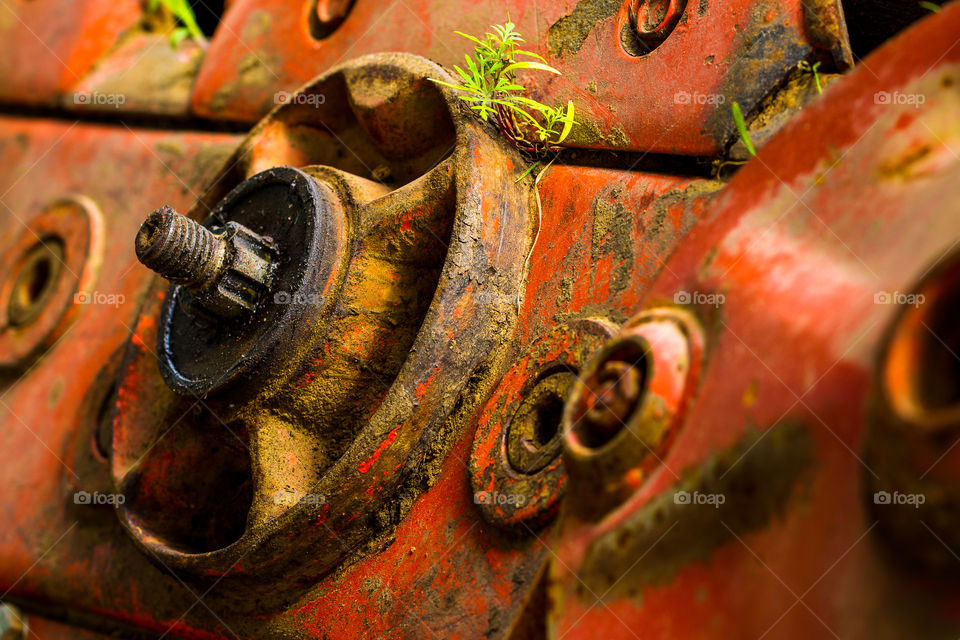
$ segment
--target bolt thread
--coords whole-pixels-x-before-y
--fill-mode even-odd
[[[179,214],[170,207],[165,205],[150,214],[141,226],[135,241],[136,254],[140,262],[169,281],[191,287],[201,287],[210,282],[216,277],[224,254],[222,241],[210,231],[195,221]]]

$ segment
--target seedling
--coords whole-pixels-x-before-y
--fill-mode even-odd
[[[932,2],[926,1],[922,1],[918,3],[921,7],[926,9],[932,12],[939,12],[942,8],[941,6]]]
[[[175,18],[183,25],[174,29],[170,36],[171,46],[175,48],[185,37],[190,36],[198,43],[205,43],[206,39],[198,24],[193,10],[188,0],[149,0],[149,11],[156,11],[161,4],[172,13]]]
[[[463,84],[457,85],[437,80],[433,82],[460,92],[459,98],[467,102],[482,120],[492,122],[516,147],[530,154],[538,155],[559,150],[559,146],[569,135],[574,124],[575,109],[572,102],[552,107],[526,97],[527,88],[517,82],[515,72],[526,69],[546,72],[561,75],[558,70],[548,65],[539,54],[518,48],[525,40],[515,29],[515,25],[508,20],[505,24],[492,26],[493,33],[486,33],[484,40],[458,31],[454,32],[475,44],[473,56],[465,55],[466,69],[454,65],[454,69],[463,80]]]
[[[803,71],[813,74],[815,81],[818,94],[822,94],[823,92],[821,83],[818,71],[821,64],[821,62],[816,62],[811,65],[808,61],[802,61],[798,63],[798,68]]]
[[[731,108],[735,124],[741,140],[749,154],[756,157],[756,152],[749,135],[741,108],[737,101],[732,101]]]
[[[561,75],[558,70],[548,65],[542,56],[518,47],[525,41],[509,18],[505,24],[492,26],[493,33],[487,32],[483,40],[459,31],[454,32],[474,43],[474,56],[465,55],[466,70],[455,65],[454,69],[463,81],[460,86],[434,79],[439,84],[460,92],[459,98],[470,104],[470,108],[484,121],[491,122],[521,151],[538,157],[515,181],[520,181],[541,165],[543,156],[561,151],[560,145],[569,135],[575,122],[575,110],[572,101],[553,107],[527,97],[527,88],[516,81],[515,72],[527,69]],[[556,154],[538,173],[534,181],[538,218],[537,230],[524,263],[525,274],[539,237],[542,223],[542,206],[538,189],[540,180],[556,158]],[[520,314],[522,291],[517,294],[517,313]]]

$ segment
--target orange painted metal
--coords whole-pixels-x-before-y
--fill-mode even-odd
[[[210,45],[194,91],[192,109],[202,117],[253,122],[277,104],[276,95],[304,83],[318,73],[349,58],[381,51],[409,51],[448,65],[463,64],[463,54],[472,52],[472,44],[453,31],[481,34],[510,17],[530,47],[563,73],[549,78],[520,73],[522,81],[538,88],[533,96],[547,103],[573,101],[586,126],[574,133],[569,146],[697,155],[717,155],[734,131],[729,104],[736,100],[749,113],[797,63],[812,52],[805,25],[809,10],[803,3],[748,0],[716,6],[708,2],[690,3],[672,34],[648,56],[635,57],[621,47],[619,2],[591,0],[570,0],[537,4],[515,0],[494,8],[489,3],[472,1],[442,5],[426,0],[384,4],[375,0],[357,0],[341,26],[322,41],[312,37],[309,26],[309,3],[301,0],[239,0],[231,6]]]
[[[136,24],[141,15],[141,3],[136,0],[90,0],[82,2],[71,0],[9,0],[0,5],[0,36],[4,43],[4,54],[0,58],[0,100],[13,103],[54,106],[64,93],[82,78],[119,41],[122,34]]]
[[[26,375],[0,378],[0,485],[5,487],[0,535],[0,591],[25,609],[101,631],[199,638],[505,638],[532,619],[566,638],[755,638],[957,636],[960,620],[956,585],[891,561],[897,547],[879,533],[890,523],[870,494],[887,476],[867,453],[876,421],[878,369],[893,395],[914,392],[917,344],[907,341],[879,368],[888,328],[901,317],[896,306],[877,302],[877,294],[909,291],[950,253],[958,235],[956,87],[960,79],[960,6],[949,6],[877,52],[795,119],[728,182],[640,169],[618,155],[605,167],[558,162],[530,183],[529,239],[516,326],[500,345],[504,357],[491,365],[489,390],[464,417],[466,423],[392,533],[375,552],[357,554],[319,578],[299,581],[292,574],[236,587],[216,576],[181,576],[132,542],[105,496],[116,495],[110,468],[110,409],[128,340],[145,355],[119,406],[148,413],[167,392],[149,355],[161,290],[134,258],[132,240],[144,215],[163,202],[199,215],[223,193],[215,181],[310,157],[308,136],[266,127],[261,148],[224,170],[241,136],[11,116],[0,116],[0,243],[6,252],[20,251],[24,227],[65,197],[93,203],[104,219],[83,298]],[[695,317],[704,342],[697,382],[682,390],[683,419],[643,475],[599,479],[636,489],[594,522],[562,507],[562,464],[542,488],[552,501],[544,513],[511,512],[508,532],[484,518],[471,470],[494,466],[507,424],[495,411],[522,396],[526,364],[560,356],[553,331],[602,317],[608,332],[648,310],[668,306]],[[564,1],[550,6],[508,5],[522,32],[544,34],[537,44],[566,79],[541,87],[543,99],[575,98],[598,133],[576,144],[711,156],[732,133],[726,105],[677,101],[678,93],[719,95],[753,106],[811,49],[800,3],[742,3],[722,9],[688,3],[686,20],[649,56],[639,59],[616,47],[619,2],[582,30],[574,19],[550,37],[551,27],[597,3]],[[496,20],[487,4],[469,2],[442,9],[424,1],[386,5],[357,0],[339,29],[321,41],[309,33],[311,2],[235,0],[209,49],[192,93],[192,110],[207,119],[253,122],[285,91],[341,60],[382,48],[414,50],[447,63],[458,62],[466,45],[447,36],[454,29],[480,31]],[[7,11],[26,25],[57,31],[43,38],[63,62],[25,44],[3,73],[0,96],[16,102],[52,104],[99,60],[138,11],[131,3],[91,3],[81,21],[66,2],[49,21],[34,2],[15,2]],[[464,303],[448,310],[449,334],[436,329],[432,340],[452,352],[477,303],[461,290]],[[483,231],[500,229],[495,203],[504,185],[463,181],[482,207]],[[940,452],[946,468],[929,477],[954,491],[956,454],[925,440],[917,450],[924,463]],[[395,431],[389,431],[357,469],[387,477]],[[208,462],[202,450],[167,454],[158,472],[184,472]],[[729,494],[733,508],[683,502],[678,493],[715,490]],[[429,368],[420,368],[420,403],[429,393],[454,406]],[[775,64],[750,32],[777,34]],[[68,637],[61,626],[39,620],[40,638]],[[116,59],[93,74],[89,89],[124,64]],[[93,35],[79,49],[69,19]],[[491,236],[462,239],[492,251]],[[32,76],[24,59],[32,52],[39,61]],[[651,355],[682,360],[684,349]],[[322,149],[341,149],[324,133]],[[921,314],[900,325],[916,330]],[[939,545],[936,535],[913,542]],[[167,112],[184,115],[182,100]]]
[[[953,44],[960,25],[960,7],[954,6],[923,22],[882,48],[801,114],[737,174],[712,208],[668,261],[642,301],[646,307],[690,301],[710,337],[703,380],[681,432],[660,466],[627,502],[593,525],[569,518],[555,532],[550,592],[560,603],[551,613],[552,632],[570,638],[633,638],[638,628],[649,638],[752,637],[936,637],[959,624],[956,581],[940,581],[916,563],[903,562],[909,547],[941,549],[945,537],[931,512],[909,540],[885,538],[886,506],[873,487],[910,491],[889,474],[888,461],[865,454],[877,421],[872,387],[887,330],[901,312],[891,297],[908,295],[936,264],[949,260],[958,234],[955,185],[960,171],[955,84],[960,75],[960,52]],[[931,499],[956,487],[947,454],[953,438],[938,442],[945,467],[926,488]],[[694,493],[725,496],[728,505],[690,502]],[[889,99],[896,96],[924,96],[924,101]]]

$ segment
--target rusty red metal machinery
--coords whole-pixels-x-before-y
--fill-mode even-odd
[[[0,0],[0,245],[0,453],[0,638],[17,638],[608,638],[957,638],[960,627],[960,191],[960,6],[865,1],[563,0],[555,3],[400,0],[241,0],[195,3],[205,36],[170,43],[177,22],[161,3],[109,0]],[[575,105],[577,123],[553,162],[536,165],[495,127],[475,117],[447,84],[472,44],[453,32],[481,33],[508,18],[559,74],[517,73],[534,100]]]

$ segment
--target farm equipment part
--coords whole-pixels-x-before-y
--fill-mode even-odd
[[[498,19],[485,4],[313,0],[227,1],[210,42],[169,43],[169,15],[141,4],[12,0],[0,7],[0,29],[17,55],[0,62],[0,196],[5,269],[0,274],[0,408],[4,521],[0,544],[0,637],[376,638],[947,638],[960,634],[958,595],[957,361],[960,134],[960,7],[948,5],[915,23],[911,12],[864,30],[865,3],[666,1],[506,3],[512,20],[560,75],[544,83],[519,73],[538,101],[576,104],[578,125],[553,164],[537,166],[445,86],[465,49],[451,31],[477,32]],[[748,117],[741,135],[730,113],[735,101]],[[860,59],[872,38],[887,41]]]

